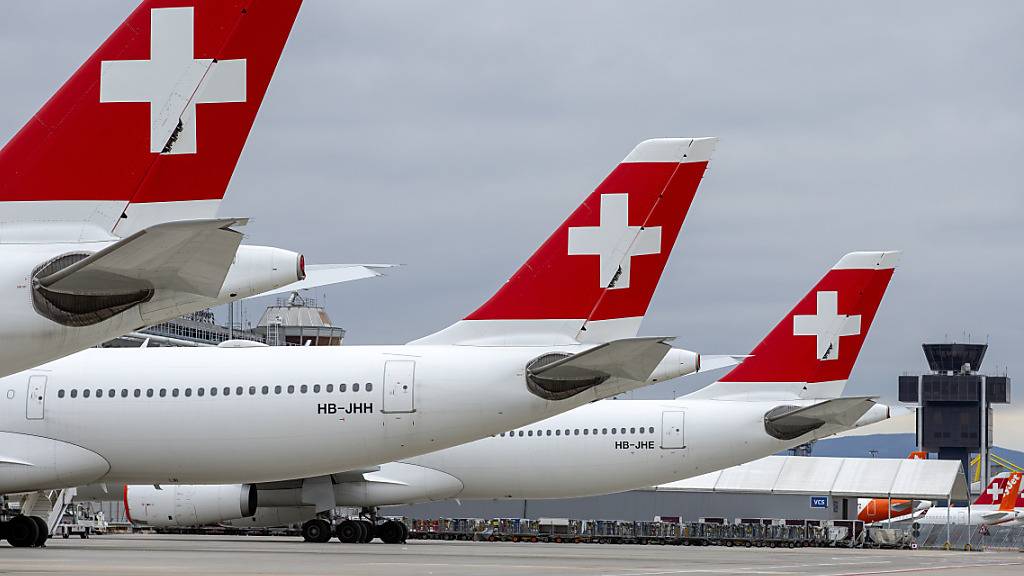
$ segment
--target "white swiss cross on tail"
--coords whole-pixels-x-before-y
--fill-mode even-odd
[[[630,284],[630,264],[633,256],[656,254],[661,252],[661,227],[653,227],[629,226],[628,194],[602,194],[600,200],[600,225],[593,227],[569,227],[568,232],[568,255],[598,255],[600,259],[600,272],[599,287],[628,288]],[[614,286],[609,286],[617,275]]]
[[[151,136],[150,151],[156,153],[179,154],[195,154],[196,150],[195,104],[237,102],[246,102],[246,59],[231,60],[195,59],[193,7],[152,9],[151,17],[150,60],[101,61],[100,103],[129,102],[148,102],[150,106]]]
[[[839,358],[841,337],[861,334],[861,315],[842,315],[837,313],[838,303],[838,293],[834,291],[817,291],[816,296],[816,315],[795,315],[793,322],[793,334],[797,336],[815,336],[817,340],[817,359],[822,360],[834,360]]]
[[[987,491],[992,497],[994,501],[998,502],[1001,498],[1003,491],[1002,487],[997,483],[992,483],[991,487]]]

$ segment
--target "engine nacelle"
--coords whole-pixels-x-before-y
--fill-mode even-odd
[[[235,259],[231,266],[225,279],[218,297],[218,302],[224,303],[234,299],[252,296],[305,279],[305,267],[304,258],[300,253],[273,247],[240,245],[237,250]]]
[[[65,487],[94,482],[109,471],[110,464],[99,455],[76,445],[33,435],[5,432],[0,432],[0,494]]]
[[[659,382],[670,379],[691,374],[700,370],[700,356],[698,353],[683,349],[673,347],[658,365],[650,376],[649,380],[653,382]]]
[[[257,491],[254,485],[243,484],[229,485],[170,485],[159,487],[144,485],[133,485],[124,487],[124,502],[130,521],[155,527],[201,526],[253,516],[257,509]]]

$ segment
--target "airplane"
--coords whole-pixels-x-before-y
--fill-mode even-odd
[[[310,476],[301,490],[307,499],[334,507],[330,474],[358,470],[459,444],[528,424],[605,397],[699,370],[699,354],[670,346],[671,338],[636,336],[714,148],[716,138],[652,139],[639,144],[490,299],[454,325],[405,345],[318,347],[91,349],[0,380],[0,494],[27,493],[33,505],[44,491],[100,482],[161,484],[267,482]],[[40,545],[57,522],[55,515],[37,514],[23,503],[24,512],[3,523],[8,542],[16,546]]]
[[[530,425],[509,429],[475,442],[378,466],[369,471],[344,472],[324,477],[263,484],[104,487],[82,488],[78,494],[84,499],[122,498],[131,520],[156,527],[225,523],[235,526],[277,526],[302,521],[306,541],[327,542],[333,531],[325,516],[336,506],[367,508],[366,521],[345,520],[332,529],[341,542],[369,541],[376,535],[389,544],[404,541],[403,524],[393,521],[377,522],[376,507],[448,499],[537,499],[583,497],[624,491],[670,482],[741,464],[817,439],[889,418],[889,408],[868,397],[840,397],[898,262],[897,252],[857,252],[844,255],[755,348],[749,357],[714,384],[674,400],[604,400]],[[320,504],[306,498],[308,483],[321,482],[333,488],[334,499]]]
[[[933,525],[940,524],[985,526],[1002,525],[1007,525],[1021,522],[1024,518],[1024,511],[1017,509],[1020,492],[1021,472],[1013,472],[1006,478],[1001,499],[997,505],[992,501],[991,492],[987,491],[980,496],[972,507],[932,507],[926,511],[924,515],[913,519],[914,523],[922,525]],[[990,490],[994,483],[990,485]]]
[[[921,514],[933,505],[931,501],[901,499],[887,499],[881,498],[865,499],[858,500],[858,519],[866,523],[875,523],[899,519],[908,514]],[[909,454],[908,459],[928,459],[928,453],[923,451],[913,451]]]
[[[0,377],[16,373],[152,324],[301,281],[304,287],[377,276],[376,266],[342,265],[306,270],[303,255],[277,247],[240,245],[245,218],[217,218],[216,214],[299,9],[299,0],[157,2],[144,0],[0,151],[0,298],[5,302],[0,318]]]

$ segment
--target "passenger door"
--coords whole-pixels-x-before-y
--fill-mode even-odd
[[[407,360],[390,360],[385,363],[383,402],[382,413],[410,413],[415,411],[415,361]]]
[[[682,449],[686,447],[685,442],[685,412],[681,411],[664,411],[662,418],[662,430],[661,449]]]
[[[44,408],[47,379],[47,375],[30,375],[28,381],[27,387],[26,410],[26,418],[32,420],[39,420],[44,418]]]

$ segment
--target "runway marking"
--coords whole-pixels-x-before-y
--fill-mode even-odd
[[[903,568],[897,568],[889,570],[859,572],[839,573],[834,573],[827,576],[866,576],[880,574],[890,574],[903,573],[924,572],[955,569],[996,567],[1017,566],[1024,565],[1024,562],[1005,562],[1001,563],[956,564],[952,565],[944,565],[917,567]]]

